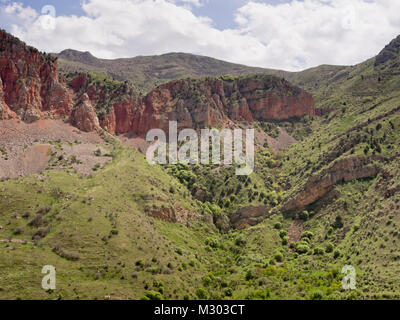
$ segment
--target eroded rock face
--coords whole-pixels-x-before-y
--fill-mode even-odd
[[[213,221],[215,225],[220,231],[227,232],[231,229],[231,226],[229,218],[227,215],[216,215],[213,217]]]
[[[0,31],[0,76],[2,80],[3,94],[3,101],[2,106],[4,119],[4,109],[9,115],[13,115],[10,111],[15,112],[22,121],[31,122],[50,115],[59,117],[68,116],[72,109],[72,98],[66,87],[59,81],[57,64],[54,58],[49,55],[43,55],[36,49],[26,46],[23,42],[1,30]],[[4,102],[8,107],[7,109],[3,106]]]
[[[312,96],[301,89],[294,86],[282,79],[267,75],[259,75],[248,77],[234,78],[227,80],[220,78],[211,78],[204,80],[197,80],[189,79],[173,81],[157,88],[146,96],[138,114],[139,123],[131,129],[138,134],[143,134],[153,128],[168,129],[168,121],[177,121],[180,128],[202,128],[212,126],[222,127],[233,120],[251,122],[255,120],[281,120],[308,115],[315,115],[315,108]]]
[[[363,156],[357,156],[336,161],[330,168],[324,170],[320,173],[311,177],[307,182],[302,190],[292,199],[286,202],[282,207],[282,211],[289,215],[291,214],[295,214],[305,209],[309,205],[314,203],[332,191],[335,185],[342,182],[347,182],[355,180],[377,176],[380,170],[379,166],[373,162],[377,160],[383,160],[378,156],[365,157]]]
[[[80,100],[73,110],[71,115],[72,123],[75,126],[79,129],[86,132],[91,132],[100,129],[99,121],[97,116],[87,94],[83,94],[80,99]]]
[[[8,105],[5,103],[4,99],[3,84],[1,78],[0,79],[0,120],[6,120],[11,118],[15,118],[17,117],[15,113],[9,109]]]
[[[173,207],[165,207],[167,206],[160,207],[155,205],[146,207],[145,211],[149,216],[164,222],[176,223],[184,225],[188,225],[189,221],[203,221],[208,223],[211,221],[212,224],[212,217],[209,215],[201,215],[190,211],[185,209],[176,203]]]
[[[231,224],[234,228],[241,229],[259,224],[263,220],[267,217],[271,208],[268,206],[249,206],[241,208],[230,216],[230,220]]]

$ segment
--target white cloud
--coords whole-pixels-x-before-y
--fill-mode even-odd
[[[252,2],[239,9],[236,18],[240,30],[245,34],[259,39],[266,47],[268,54],[268,60],[272,66],[287,66],[291,69],[298,69],[304,66],[313,66],[326,63],[333,64],[355,64],[376,55],[388,41],[400,34],[400,20],[397,15],[400,10],[400,1],[394,0],[367,1],[361,0],[305,0],[304,2],[298,1],[274,6]]]
[[[57,16],[55,29],[44,29],[42,21],[34,10],[16,3],[10,3],[0,8],[0,20],[3,27],[30,44],[48,52],[57,52],[69,48],[91,52],[96,56],[104,58],[129,57],[181,51],[195,53],[244,64],[291,70],[297,70],[326,63],[333,64],[354,64],[377,54],[384,45],[400,33],[400,21],[397,14],[400,10],[400,0],[352,0],[350,5],[348,0],[315,0],[293,1],[285,4],[271,5],[250,1],[236,12],[237,27],[233,29],[221,30],[216,29],[209,18],[194,16],[191,6],[205,5],[203,0],[86,0],[82,6],[86,16]]]

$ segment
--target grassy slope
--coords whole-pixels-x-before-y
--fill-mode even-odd
[[[400,219],[400,199],[398,191],[388,198],[384,193],[399,186],[400,176],[398,157],[386,162],[379,163],[383,172],[376,177],[337,185],[339,197],[319,208],[310,207],[311,218],[302,223],[304,230],[314,234],[308,244],[308,253],[301,254],[280,239],[280,230],[291,231],[293,219],[277,214],[259,225],[245,230],[221,234],[203,223],[193,223],[188,227],[165,223],[148,218],[143,212],[145,205],[142,195],[155,194],[156,203],[172,199],[193,210],[202,211],[201,205],[189,195],[193,186],[178,182],[180,175],[161,168],[149,168],[142,156],[113,142],[108,148],[116,148],[116,156],[113,162],[90,178],[82,178],[62,172],[46,172],[41,179],[35,176],[0,182],[2,194],[0,224],[4,229],[0,231],[1,238],[11,237],[30,240],[36,229],[27,226],[28,219],[14,219],[14,212],[22,213],[30,209],[33,215],[42,205],[51,205],[51,211],[46,215],[50,222],[51,232],[35,246],[31,244],[12,244],[14,250],[4,243],[0,243],[0,297],[5,298],[89,298],[140,298],[149,290],[156,290],[154,280],[163,280],[164,298],[183,298],[186,293],[191,297],[271,299],[280,298],[342,299],[347,298],[400,298],[398,269],[400,261],[399,231]],[[400,112],[374,120],[400,105],[400,78],[390,64],[378,69],[374,68],[374,60],[352,67],[326,67],[326,72],[310,71],[306,79],[314,79],[313,91],[319,108],[332,108],[332,113],[313,119],[304,119],[296,125],[309,126],[309,131],[300,130],[299,141],[285,152],[274,159],[275,163],[269,168],[265,165],[251,177],[251,184],[229,176],[229,169],[220,170],[216,178],[213,202],[229,199],[221,195],[226,177],[236,186],[241,183],[246,191],[257,188],[267,192],[283,192],[282,196],[289,197],[298,191],[309,176],[331,165],[334,160],[341,157],[363,154],[367,145],[371,146],[367,153],[378,153],[377,144],[382,155],[388,158],[399,154]],[[41,267],[46,264],[53,264],[57,267],[59,284],[55,293],[46,293],[40,289]],[[341,291],[341,268],[349,263],[357,269],[357,290],[348,292]],[[213,185],[209,169],[191,169],[197,176],[196,182],[206,189]],[[68,253],[79,253],[79,261],[70,261],[59,256],[51,250],[58,243]],[[253,203],[246,193],[240,193],[231,206],[223,209],[223,213],[229,213],[240,204]],[[69,200],[64,196],[55,196],[54,187],[74,196]],[[173,264],[173,270],[158,275],[156,269],[168,270],[168,262]],[[101,239],[115,229],[118,233],[105,242]],[[343,220],[343,227],[333,227],[338,215]],[[142,268],[135,265],[141,258],[149,263]],[[348,150],[343,147],[348,141],[358,141]],[[17,227],[22,227],[22,234],[11,235]],[[205,296],[196,290],[201,287],[205,288]],[[345,133],[361,123],[361,128]],[[269,163],[270,155],[260,160]],[[335,157],[331,159],[326,156],[333,153]],[[260,203],[257,196],[254,203]],[[284,191],[286,185],[292,186]]]

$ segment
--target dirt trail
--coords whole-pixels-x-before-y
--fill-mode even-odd
[[[290,243],[299,242],[297,241],[301,240],[301,236],[305,228],[304,223],[302,220],[295,220],[297,221],[293,221],[288,231],[288,235]]]

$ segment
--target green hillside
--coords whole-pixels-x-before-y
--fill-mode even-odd
[[[103,168],[96,168],[90,177],[80,176],[66,164],[62,170],[49,168],[43,174],[0,181],[0,218],[0,281],[0,299],[225,299],[399,299],[400,229],[400,58],[397,38],[375,58],[351,67],[337,67],[323,66],[286,77],[314,93],[317,108],[327,112],[322,116],[299,119],[282,123],[257,123],[256,127],[269,133],[283,127],[299,141],[285,151],[277,154],[266,146],[257,146],[256,171],[247,178],[236,177],[232,168],[213,166],[148,166],[143,154],[123,145],[114,137],[105,135],[103,146],[114,159]],[[162,68],[156,71],[155,63],[151,72],[128,70],[124,76],[145,90],[172,77],[183,76],[200,76],[196,63],[179,55],[157,57]],[[242,206],[267,206],[262,223],[242,229],[219,230],[209,219],[223,222]],[[334,181],[327,193],[290,211],[285,209],[290,201],[314,196],[307,188],[313,180],[317,184],[327,180]],[[181,223],[164,222],[150,217],[149,212],[167,213],[170,207],[192,212],[199,218]],[[128,67],[104,67],[87,55],[87,61],[64,64],[60,56],[63,72],[90,66],[90,71],[111,74]],[[40,288],[41,268],[48,264],[57,267],[57,290],[45,292]],[[356,269],[356,290],[342,290],[342,267],[350,265]],[[345,171],[348,162],[355,165],[360,177],[351,177],[355,170]],[[134,62],[145,69],[149,62]],[[171,64],[173,72],[169,73],[165,61]],[[376,168],[376,173],[364,174],[371,168]],[[187,61],[177,65],[176,59]],[[134,61],[147,61],[144,57]],[[221,67],[218,72],[229,71]],[[149,80],[149,87],[142,85]]]

